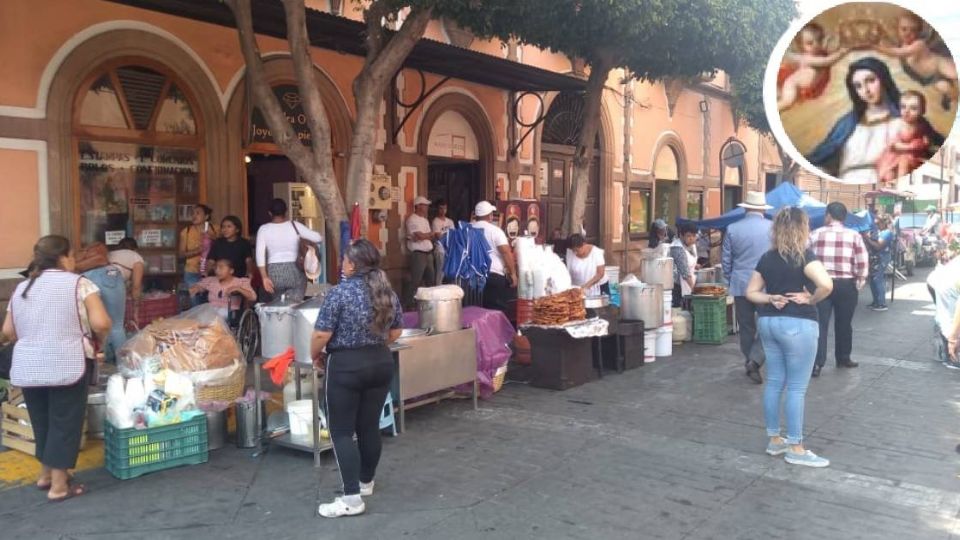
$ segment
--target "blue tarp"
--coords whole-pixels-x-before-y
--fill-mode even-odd
[[[811,228],[817,228],[823,225],[826,205],[801,191],[792,183],[784,183],[766,194],[767,204],[774,208],[765,212],[767,218],[772,218],[779,209],[785,206],[792,206],[802,208],[809,216]],[[718,217],[698,221],[681,218],[677,220],[678,224],[691,223],[702,229],[710,228],[719,229],[724,229],[731,224],[743,218],[746,210],[738,207]],[[846,226],[859,232],[870,230],[873,226],[873,220],[869,213],[857,215],[851,212],[846,219]]]

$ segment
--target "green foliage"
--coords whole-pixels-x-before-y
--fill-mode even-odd
[[[628,68],[638,79],[657,80],[670,77],[693,77],[720,69],[732,74],[737,74],[766,61],[774,45],[796,14],[794,0],[485,0],[481,2],[466,0],[439,3],[445,6],[437,9],[480,35],[509,39],[514,36],[524,43],[582,58],[591,64],[602,54],[614,59],[614,66]]]

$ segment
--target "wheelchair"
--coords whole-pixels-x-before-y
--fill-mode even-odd
[[[254,307],[254,302],[249,302],[239,293],[232,293],[230,296],[225,320],[239,347],[243,358],[246,363],[250,363],[259,352],[260,342],[260,324]],[[198,295],[202,304],[208,302],[208,293],[204,292]]]

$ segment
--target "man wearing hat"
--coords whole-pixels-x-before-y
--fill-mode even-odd
[[[412,306],[416,290],[422,286],[434,286],[436,281],[434,271],[434,241],[438,236],[432,230],[427,217],[431,202],[425,197],[419,196],[414,199],[414,213],[406,219],[406,227],[407,249],[409,253],[409,265],[411,278],[410,285],[405,296],[405,306]]]
[[[773,208],[766,204],[764,192],[749,191],[744,201],[738,205],[746,211],[744,218],[730,225],[727,229],[722,246],[722,269],[729,285],[729,291],[735,300],[735,312],[739,330],[740,348],[745,359],[747,376],[758,384],[762,383],[760,368],[764,362],[764,357],[761,344],[757,334],[756,317],[756,306],[745,297],[747,286],[761,256],[770,249],[772,222],[764,217],[764,211]]]
[[[928,205],[925,210],[927,214],[925,222],[920,234],[923,235],[932,234],[937,235],[939,232],[939,226],[941,222],[941,218],[937,211],[937,207],[933,205]]]
[[[481,230],[489,246],[490,268],[483,294],[483,300],[484,308],[507,312],[508,304],[516,295],[517,271],[512,251],[506,235],[503,230],[492,222],[495,209],[494,205],[487,201],[481,201],[475,205],[474,215],[476,219],[472,226]]]

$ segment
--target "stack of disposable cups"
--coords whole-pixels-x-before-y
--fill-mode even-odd
[[[673,333],[672,310],[672,298],[673,290],[670,288],[664,290],[663,303],[663,325],[657,329],[655,352],[655,356],[660,357],[668,357],[672,355],[672,339]]]

